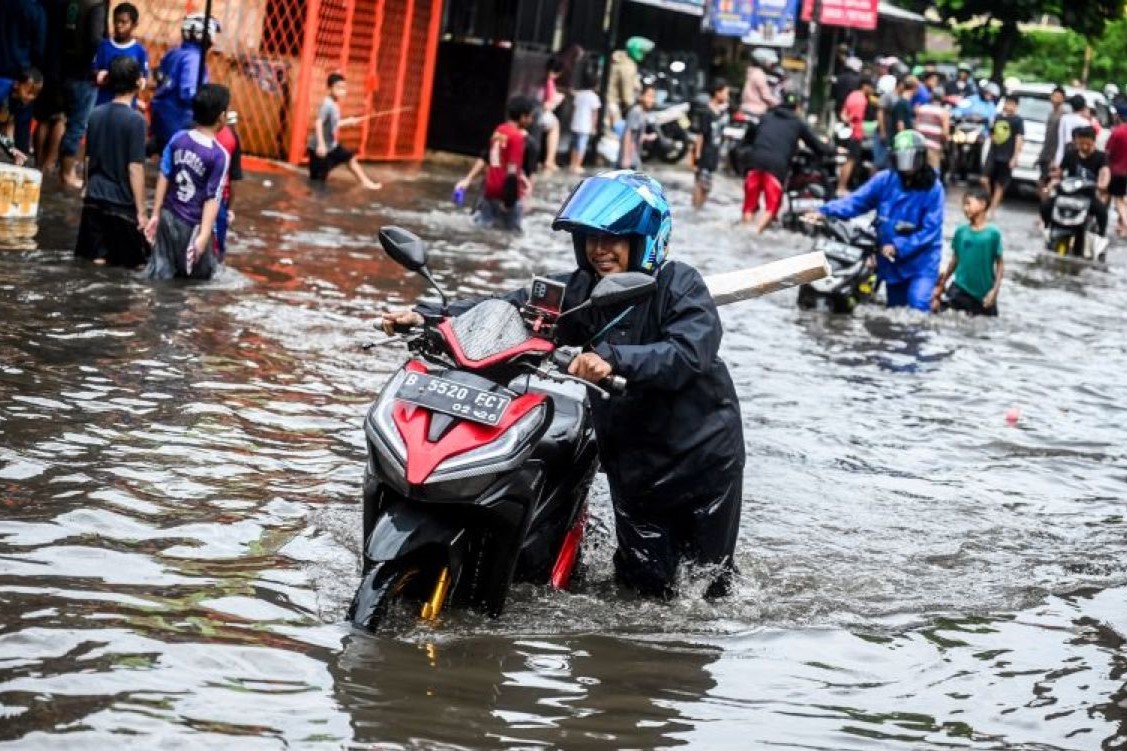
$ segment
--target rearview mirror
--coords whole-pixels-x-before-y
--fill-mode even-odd
[[[379,242],[384,251],[397,263],[407,269],[414,272],[421,271],[427,264],[427,251],[425,242],[415,234],[396,226],[389,226],[380,229],[378,235]]]
[[[623,272],[604,277],[596,284],[590,295],[589,301],[593,307],[610,307],[621,303],[639,300],[652,295],[656,287],[656,280],[650,275],[640,272]]]

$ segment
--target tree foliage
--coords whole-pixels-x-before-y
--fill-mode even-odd
[[[895,0],[898,5],[916,10],[933,6],[944,20],[958,24],[956,38],[964,55],[979,55],[990,59],[993,64],[992,78],[1001,81],[1006,66],[1012,59],[1030,54],[1034,41],[1019,31],[1019,24],[1036,23],[1046,16],[1055,17],[1063,27],[1084,38],[1093,38],[1099,36],[1108,22],[1124,16],[1124,0],[936,0],[932,3],[921,3],[916,0]]]
[[[1026,34],[1027,52],[1014,59],[1008,71],[1024,80],[1033,80],[1063,84],[1082,78],[1085,50],[1090,42],[1092,49],[1088,80],[1097,87],[1111,81],[1122,87],[1127,85],[1127,19],[1120,19],[1107,24],[1100,37],[1090,38],[1069,30],[1059,32],[1037,31]]]

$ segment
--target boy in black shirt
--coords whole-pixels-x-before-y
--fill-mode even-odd
[[[991,128],[991,145],[982,179],[984,186],[992,193],[987,218],[993,218],[1002,201],[1004,193],[1011,179],[1013,170],[1017,167],[1018,159],[1024,144],[1024,120],[1016,114],[1019,101],[1016,95],[1007,95],[1004,101],[1002,113],[996,117]]]
[[[724,129],[728,123],[729,89],[728,84],[722,79],[716,79],[711,86],[708,107],[701,116],[700,133],[695,144],[693,155],[694,163],[697,169],[693,195],[693,207],[699,209],[705,204],[712,187],[712,175],[718,168]]]
[[[100,264],[107,263],[132,267],[145,264],[151,249],[142,232],[146,224],[144,194],[144,169],[146,130],[145,118],[132,108],[134,98],[143,84],[142,70],[136,58],[122,55],[115,58],[110,65],[107,85],[115,96],[111,102],[96,107],[90,117],[87,130],[86,171],[86,189],[75,254]]]
[[[1094,128],[1087,126],[1076,128],[1073,132],[1073,144],[1066,148],[1060,165],[1054,168],[1050,189],[1065,178],[1076,177],[1095,182],[1097,189],[1090,202],[1090,212],[1097,218],[1098,232],[1102,237],[1106,235],[1108,219],[1107,192],[1110,181],[1110,170],[1105,152],[1096,149],[1096,136]],[[1041,215],[1046,227],[1051,220],[1053,203],[1056,195],[1051,192],[1049,196],[1041,205]]]

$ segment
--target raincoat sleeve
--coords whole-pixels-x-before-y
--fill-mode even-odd
[[[829,156],[834,150],[819,137],[807,123],[801,121],[800,139],[812,150],[816,153],[822,156]]]
[[[923,215],[922,226],[915,232],[909,235],[895,236],[891,242],[899,259],[906,259],[928,250],[942,247],[942,231],[944,215],[944,194],[942,186],[937,183],[932,189],[927,210]]]
[[[876,209],[880,202],[886,184],[892,172],[886,170],[879,173],[868,181],[855,191],[846,197],[832,201],[822,206],[819,210],[824,215],[840,219],[851,219]]]
[[[682,388],[694,378],[708,372],[717,356],[722,335],[722,328],[716,307],[702,277],[695,270],[681,265],[675,272],[681,275],[664,292],[665,299],[662,305],[661,340],[647,344],[598,344],[592,350],[611,365],[615,374],[622,376],[632,385],[650,389],[674,391]]]

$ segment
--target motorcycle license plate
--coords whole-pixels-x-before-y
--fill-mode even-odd
[[[814,198],[795,198],[790,203],[791,210],[800,213],[817,210],[822,207],[825,203],[824,199]]]
[[[496,427],[512,400],[509,396],[489,392],[456,382],[420,373],[409,373],[396,392],[396,398],[437,412]]]
[[[837,259],[846,263],[855,263],[861,259],[863,252],[858,248],[832,239],[822,238],[815,243],[815,249],[823,252],[827,256]]]

